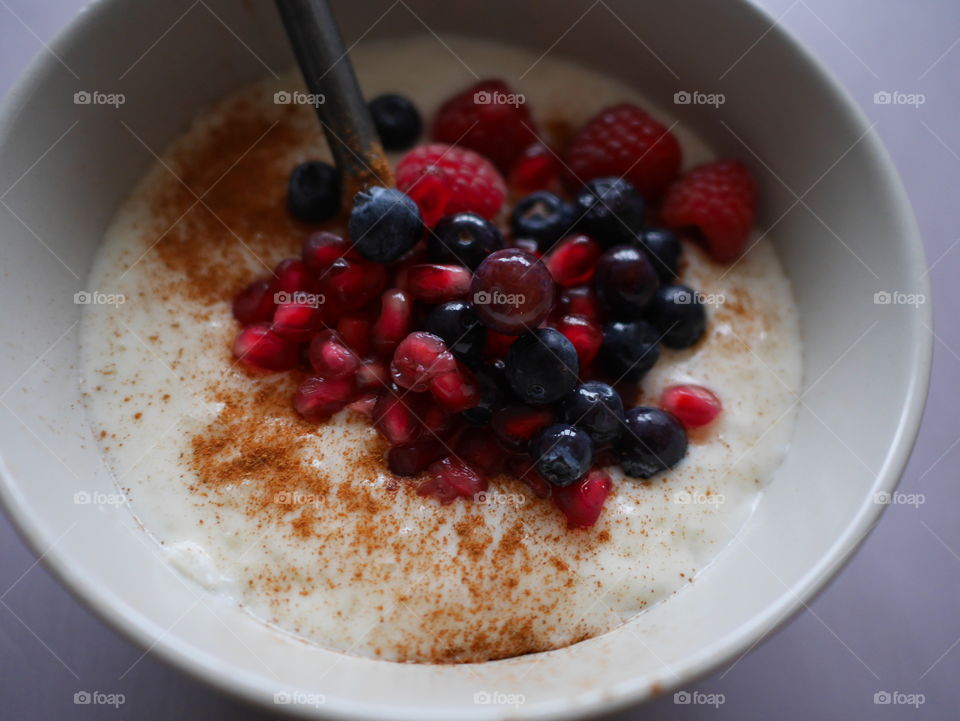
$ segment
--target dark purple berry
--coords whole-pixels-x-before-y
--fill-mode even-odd
[[[593,456],[593,442],[586,432],[572,425],[557,424],[548,427],[539,432],[530,443],[529,451],[537,470],[543,478],[554,486],[563,487],[571,485],[586,475],[590,468]]]
[[[420,135],[422,128],[421,117],[416,107],[409,99],[397,94],[385,94],[377,97],[368,104],[371,116],[384,149],[391,151],[404,150],[412,146]]]
[[[580,385],[562,399],[561,416],[565,422],[576,426],[586,431],[597,445],[613,442],[620,434],[624,417],[624,408],[620,395],[608,384],[597,381],[589,381]]]
[[[511,346],[506,357],[506,376],[511,389],[520,400],[533,404],[547,404],[558,400],[571,391],[578,382],[579,364],[575,346],[562,334],[553,328],[541,328],[520,336]]]
[[[318,223],[333,217],[339,212],[341,203],[341,183],[338,171],[327,163],[315,161],[298,165],[291,173],[288,184],[288,209],[296,219],[309,223]]]
[[[556,242],[572,232],[576,217],[572,206],[557,196],[547,191],[537,191],[518,201],[510,217],[511,227],[514,237],[532,239],[536,241],[541,249],[546,250]]]
[[[356,194],[353,201],[354,205],[348,221],[349,235],[359,253],[369,260],[380,263],[392,262],[412,248],[420,240],[424,229],[418,206],[406,194],[394,189],[374,186]]]
[[[643,199],[631,183],[621,178],[597,178],[587,183],[577,196],[575,206],[579,229],[593,237],[606,247],[632,241],[643,227],[645,212],[645,204]]]
[[[677,284],[665,286],[658,290],[649,309],[649,318],[662,336],[661,342],[667,347],[681,349],[689,347],[698,342],[705,332],[707,323],[705,310],[696,292],[687,286]]]
[[[467,301],[455,300],[436,306],[430,313],[427,319],[427,331],[442,338],[451,352],[465,362],[472,363],[478,362],[486,341],[486,333],[471,305]]]
[[[496,332],[508,335],[519,335],[538,326],[546,319],[553,307],[557,290],[548,268],[535,255],[516,249],[502,249],[491,254],[476,268],[470,291],[470,299],[478,316],[483,324]]]
[[[623,472],[630,477],[646,479],[661,471],[674,467],[685,456],[687,449],[687,435],[680,421],[673,415],[657,408],[640,406],[627,411],[623,431],[615,447]]]
[[[674,282],[678,276],[678,269],[682,248],[679,240],[673,231],[663,228],[648,228],[639,233],[638,240],[640,245],[647,253],[656,272],[662,283]]]
[[[495,225],[477,214],[465,212],[441,218],[428,237],[428,248],[433,259],[442,263],[455,262],[474,269],[489,255],[503,247],[502,235]]]
[[[618,321],[609,323],[603,327],[604,340],[599,355],[601,361],[608,373],[612,375],[615,381],[625,380],[636,381],[643,377],[655,364],[659,358],[658,331],[651,325],[643,320],[626,322]]]
[[[612,248],[603,253],[597,263],[594,279],[594,285],[597,295],[605,309],[615,317],[629,319],[640,317],[653,297],[658,285],[657,275],[646,253],[634,246],[620,245]]]

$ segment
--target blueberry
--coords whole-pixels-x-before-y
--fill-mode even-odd
[[[647,228],[640,233],[637,239],[641,247],[646,251],[657,274],[662,282],[666,283],[675,281],[678,276],[679,261],[682,251],[682,247],[679,240],[673,231],[663,228]]]
[[[487,425],[491,422],[493,413],[505,403],[509,395],[505,374],[505,366],[501,359],[478,368],[475,374],[480,392],[480,402],[475,406],[461,413],[467,422],[477,425]]]
[[[418,207],[408,196],[397,190],[375,186],[356,194],[348,223],[349,234],[359,253],[369,260],[382,263],[393,262],[413,247],[423,235],[423,225]]]
[[[509,385],[520,400],[533,404],[547,404],[558,400],[575,387],[579,372],[579,365],[576,351],[572,343],[558,331],[551,328],[540,328],[522,335],[511,345],[506,357],[506,374]]]
[[[556,424],[543,429],[532,441],[529,447],[529,451],[541,476],[554,486],[564,487],[573,484],[588,472],[592,463],[593,445],[589,435],[584,431],[574,426],[565,424]]]
[[[575,210],[579,228],[605,246],[615,245],[632,241],[643,227],[645,212],[645,202],[632,184],[621,178],[598,178],[587,183],[575,199]]]
[[[431,256],[439,262],[454,262],[474,269],[491,253],[503,247],[503,240],[499,229],[489,221],[473,213],[465,212],[441,218],[428,238],[428,246]]]
[[[369,103],[370,113],[384,149],[391,151],[404,150],[413,145],[421,133],[422,123],[420,115],[414,104],[406,97],[396,94],[382,94]]]
[[[470,303],[462,300],[454,300],[436,306],[430,313],[427,319],[427,331],[442,338],[450,351],[467,363],[478,362],[486,341],[486,332]]]
[[[678,349],[690,347],[699,341],[706,329],[706,315],[705,310],[696,292],[687,286],[676,284],[661,287],[655,295],[649,311],[649,318],[662,336],[661,342],[668,347]]]
[[[298,165],[291,173],[288,184],[288,208],[291,214],[299,220],[310,223],[321,222],[333,217],[339,212],[341,203],[341,185],[339,173],[335,168],[324,162],[314,161]]]
[[[510,222],[514,237],[535,239],[542,250],[546,250],[556,242],[571,232],[576,217],[572,206],[557,196],[547,191],[537,191],[521,199],[516,205],[510,217]]]
[[[621,468],[626,475],[638,478],[648,478],[661,471],[675,466],[685,456],[687,449],[687,435],[682,425],[676,417],[665,411],[656,408],[640,406],[626,412],[623,432],[616,446]]]
[[[614,441],[620,434],[624,417],[624,407],[620,395],[608,384],[597,381],[590,381],[580,385],[569,394],[562,399],[561,414],[563,420],[585,430],[596,444],[600,445]]]
[[[659,283],[656,273],[647,255],[643,250],[630,245],[618,245],[604,252],[597,262],[594,281],[597,296],[608,312],[615,317],[628,319],[639,318],[652,299]]]
[[[618,321],[605,324],[603,331],[604,340],[600,350],[600,359],[607,371],[618,380],[636,381],[643,377],[655,364],[659,358],[658,333],[655,327],[643,320],[625,322]]]

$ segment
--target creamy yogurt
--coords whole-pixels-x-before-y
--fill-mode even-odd
[[[725,410],[713,427],[692,436],[688,455],[677,468],[644,484],[624,478],[613,468],[615,485],[598,524],[572,533],[557,510],[512,480],[495,481],[485,500],[442,505],[414,494],[414,484],[384,473],[382,443],[367,422],[345,411],[320,427],[300,421],[289,404],[297,380],[286,374],[252,374],[237,366],[229,348],[236,329],[228,301],[248,280],[298,251],[309,229],[289,219],[284,206],[286,176],[298,161],[329,158],[310,106],[274,102],[276,92],[298,88],[293,75],[245,88],[202,114],[138,185],[111,223],[91,274],[89,289],[126,297],[120,306],[86,306],[82,327],[82,369],[88,408],[109,465],[142,522],[173,566],[212,593],[226,594],[265,622],[331,649],[390,660],[432,662],[479,661],[554,649],[610,630],[693,580],[742,527],[788,445],[800,380],[800,342],[790,285],[769,242],[763,238],[734,266],[716,266],[696,247],[686,246],[683,281],[705,294],[710,322],[706,339],[690,351],[665,351],[642,385],[642,399],[652,404],[666,386],[679,382],[703,383],[721,397]],[[432,37],[356,47],[353,58],[366,93],[398,91],[412,98],[427,119],[445,97],[480,77],[502,76],[522,93],[540,121],[555,129],[575,127],[603,106],[622,100],[650,106],[627,85],[554,57],[463,39],[448,41],[457,57]],[[712,157],[708,148],[681,127],[674,127],[689,166]]]

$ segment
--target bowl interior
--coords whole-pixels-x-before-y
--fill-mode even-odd
[[[226,689],[269,704],[277,691],[286,711],[371,718],[437,719],[557,716],[633,699],[677,685],[749,646],[797,607],[833,572],[868,530],[881,508],[874,495],[894,488],[919,421],[929,362],[929,307],[890,302],[877,292],[927,295],[917,234],[902,192],[882,149],[862,119],[808,58],[750,5],[702,0],[657,4],[612,0],[592,5],[569,3],[545,13],[535,3],[464,0],[453,14],[438,0],[388,4],[361,0],[335,3],[348,41],[430,32],[456,56],[454,33],[491,38],[569,57],[624,79],[706,137],[720,153],[745,159],[763,187],[761,227],[771,230],[799,304],[804,345],[805,383],[792,447],[747,527],[696,583],[619,630],[561,651],[488,664],[453,667],[399,665],[338,655],[276,634],[224,601],[204,595],[162,562],[153,544],[121,503],[89,430],[75,373],[81,290],[106,222],[153,159],[202,107],[238,87],[293,64],[270,3],[104,0],[92,6],[56,43],[58,57],[42,56],[7,100],[0,127],[0,303],[10,311],[0,316],[0,433],[4,500],[16,522],[54,571],[110,622],[181,666]],[[724,93],[723,106],[674,105],[673,94],[681,90]],[[124,94],[121,107],[75,104],[78,91]]]

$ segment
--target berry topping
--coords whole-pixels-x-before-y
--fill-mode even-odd
[[[310,234],[304,244],[302,255],[302,260],[307,269],[315,275],[320,276],[339,258],[347,254],[350,250],[350,243],[342,237],[333,233],[323,231],[319,231]]]
[[[492,164],[485,158],[470,150],[441,144],[432,144],[418,147],[408,152],[396,167],[396,177],[397,187],[408,194],[419,207],[425,224],[432,228],[443,216],[467,212],[473,212],[485,218],[491,219],[497,214],[504,200],[506,189],[503,179]]]
[[[428,245],[432,258],[440,262],[458,263],[474,269],[491,253],[504,247],[501,233],[493,223],[474,213],[461,213],[441,218],[428,238]]]
[[[422,496],[434,496],[444,505],[451,503],[458,497],[473,498],[478,494],[486,490],[487,482],[476,470],[458,459],[446,457],[430,465],[427,470],[429,478],[420,485],[417,492]]]
[[[232,305],[233,316],[243,325],[266,322],[272,319],[274,312],[274,302],[275,288],[272,280],[268,278],[255,281],[249,284],[234,297]]]
[[[482,323],[496,332],[511,335],[518,335],[537,326],[547,318],[554,304],[556,290],[550,271],[539,259],[529,253],[515,249],[504,249],[490,254],[476,269],[470,290],[470,296],[476,312]]]
[[[606,310],[616,317],[623,318],[639,318],[657,290],[658,280],[656,273],[646,253],[634,246],[622,245],[607,250],[600,258],[597,264],[594,282],[597,295]]]
[[[456,370],[456,360],[440,337],[421,331],[412,333],[397,345],[391,365],[391,376],[398,386],[415,391],[423,391],[427,389],[430,380],[439,375]]]
[[[325,306],[330,303],[334,307],[348,311],[359,310],[381,294],[386,288],[387,281],[386,272],[382,264],[355,257],[344,256],[336,259],[321,277],[321,285]]]
[[[486,333],[471,305],[463,300],[454,300],[435,307],[430,313],[427,319],[427,330],[443,339],[450,351],[460,359],[469,363],[474,363],[480,360],[486,341]]]
[[[402,290],[394,288],[383,293],[380,314],[372,328],[372,344],[375,351],[382,356],[389,356],[396,347],[398,343],[408,335],[411,329],[413,301],[409,294]]]
[[[409,443],[416,439],[423,430],[419,420],[413,412],[411,406],[416,400],[412,397],[408,399],[400,389],[389,389],[380,395],[373,412],[372,419],[375,426],[382,434],[389,444],[396,446]]]
[[[490,424],[494,411],[502,405],[508,394],[508,390],[502,360],[496,363],[486,364],[477,371],[476,378],[479,391],[479,398],[477,404],[463,413],[463,418],[470,423],[478,425],[485,425]]]
[[[568,315],[561,318],[556,324],[556,329],[562,333],[573,345],[578,357],[581,375],[588,369],[602,346],[603,340],[603,334],[601,328],[594,322],[582,316]]]
[[[521,199],[515,206],[510,218],[510,224],[514,237],[537,240],[538,246],[545,249],[550,247],[561,238],[571,232],[576,217],[572,206],[554,194],[547,191],[537,191]]]
[[[528,194],[540,190],[559,190],[560,182],[561,166],[554,153],[541,143],[537,142],[528,146],[513,164],[508,174],[507,181],[512,191],[518,195]]]
[[[315,291],[316,281],[301,259],[289,258],[280,262],[274,270],[276,292],[290,295],[300,292],[309,293]]]
[[[631,242],[643,226],[645,217],[645,202],[633,186],[625,179],[613,177],[591,180],[580,190],[575,200],[575,211],[579,227],[585,232],[590,234],[606,246]]]
[[[535,404],[547,404],[558,400],[576,386],[579,369],[579,364],[575,346],[562,334],[553,328],[541,328],[520,336],[510,348],[506,357],[506,375],[509,386],[517,397],[524,402]]]
[[[520,404],[510,404],[494,412],[491,422],[491,427],[503,443],[509,448],[516,450],[523,450],[536,433],[554,422],[554,415],[548,408],[537,408]]]
[[[504,449],[497,442],[493,434],[487,429],[472,427],[466,427],[457,437],[454,444],[455,455],[471,466],[488,477],[493,476],[501,472],[505,461]]]
[[[620,104],[603,110],[587,122],[572,140],[566,154],[566,164],[575,184],[606,176],[625,177],[646,199],[656,198],[676,176],[681,164],[681,150],[678,142],[668,129],[641,109],[631,104]]]
[[[290,175],[288,186],[288,209],[296,219],[309,223],[317,223],[331,218],[339,213],[341,201],[341,183],[338,171],[327,163],[317,161],[303,163],[295,168]]]
[[[367,355],[372,349],[371,336],[373,321],[367,316],[356,314],[343,314],[337,322],[336,330],[342,341],[358,355],[363,356]]]
[[[678,276],[679,261],[682,250],[680,243],[675,233],[665,228],[647,228],[641,232],[638,238],[641,246],[648,253],[652,264],[660,280],[665,283],[675,281]]]
[[[298,346],[293,342],[285,339],[271,330],[268,324],[253,324],[242,329],[235,338],[232,350],[236,358],[245,363],[262,369],[275,371],[288,370],[297,366],[299,362]]]
[[[562,291],[558,299],[557,308],[562,315],[577,315],[588,319],[594,322],[598,322],[602,315],[600,305],[592,286],[577,286]]]
[[[422,123],[420,115],[415,105],[407,98],[398,94],[384,94],[377,97],[369,103],[369,109],[376,129],[385,150],[392,151],[405,150],[415,143],[422,131]]]
[[[642,378],[655,364],[659,358],[658,333],[655,327],[644,321],[620,322],[609,322],[603,329],[604,340],[600,355],[600,359],[607,370],[617,380],[636,381]]]
[[[665,286],[658,290],[650,307],[650,320],[662,336],[661,342],[668,347],[678,349],[690,347],[698,342],[706,330],[706,313],[697,293],[687,286],[677,284]]]
[[[387,463],[391,472],[399,476],[415,476],[425,471],[432,463],[445,456],[447,451],[443,444],[434,439],[426,439],[392,447],[387,454]]]
[[[585,430],[598,446],[615,441],[620,435],[624,420],[624,407],[620,396],[610,385],[597,381],[589,381],[580,385],[573,391],[562,399],[561,416],[565,422]]]
[[[749,232],[755,220],[755,184],[747,168],[740,161],[723,160],[694,168],[670,186],[665,195],[661,211],[663,222],[671,228],[695,227],[701,232],[711,257],[718,262],[734,261],[745,249]]]
[[[646,479],[661,471],[674,467],[686,455],[687,445],[687,435],[679,420],[674,416],[660,409],[640,406],[627,411],[623,431],[615,446],[623,472],[630,477]]]
[[[344,408],[350,400],[354,392],[353,378],[328,379],[317,377],[304,380],[299,387],[294,397],[294,408],[303,418],[313,421],[325,420]]]
[[[469,293],[472,277],[468,269],[458,265],[420,264],[409,268],[407,274],[407,284],[412,295],[419,300],[429,303],[439,303],[463,297]]]
[[[433,126],[432,135],[435,140],[465,146],[489,158],[501,171],[506,172],[529,145],[537,140],[535,125],[522,97],[501,80],[485,80],[452,97],[439,109]]]
[[[530,445],[530,454],[535,462],[535,466],[539,474],[552,485],[562,487],[570,485],[584,476],[590,468],[593,455],[593,442],[586,432],[574,426],[565,424],[557,424],[548,427],[539,432]]]
[[[708,425],[718,416],[722,409],[721,403],[718,397],[708,389],[702,386],[690,384],[670,386],[663,393],[660,400],[661,408],[677,417],[686,429],[695,428]]]
[[[432,376],[429,382],[429,390],[433,397],[444,410],[450,413],[460,413],[477,405],[480,400],[480,390],[474,374],[462,364],[458,364],[455,370]]]
[[[423,235],[423,224],[418,207],[410,197],[395,189],[374,186],[355,195],[348,223],[349,234],[358,252],[369,260],[380,263],[387,263],[397,259],[412,248]]]
[[[301,342],[309,340],[319,328],[322,321],[318,304],[308,299],[303,301],[282,302],[277,305],[274,312],[271,328],[276,334],[290,341]]]
[[[360,365],[360,361],[353,351],[345,345],[338,335],[331,331],[324,331],[314,336],[308,347],[308,358],[311,366],[318,376],[329,380],[351,376],[356,373]]]
[[[586,528],[594,525],[602,512],[603,505],[613,486],[612,482],[608,474],[602,470],[596,469],[589,472],[587,476],[580,482],[561,488],[555,488],[552,497],[555,504],[566,516],[569,528]]]
[[[577,234],[565,238],[553,248],[544,260],[556,284],[562,287],[567,287],[579,285],[586,283],[593,277],[600,251],[599,245],[587,235]]]

